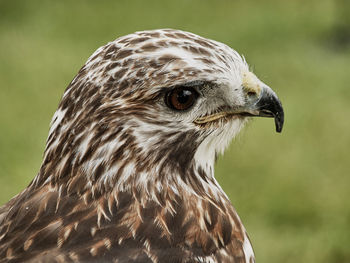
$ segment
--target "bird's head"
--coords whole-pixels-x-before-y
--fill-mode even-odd
[[[92,181],[113,187],[118,184],[124,190],[132,179],[140,185],[149,183],[161,185],[173,172],[178,174],[185,185],[188,179],[188,173],[212,173],[212,167],[216,154],[222,152],[251,116],[274,117],[278,133],[283,129],[283,109],[275,93],[252,73],[244,59],[235,51],[221,43],[203,38],[191,33],[175,30],[156,30],[139,32],[120,38],[98,49],[89,59],[67,88],[52,122],[42,169],[43,178],[58,181],[72,173],[82,173]]]

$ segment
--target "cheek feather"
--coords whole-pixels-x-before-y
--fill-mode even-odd
[[[240,131],[243,127],[246,122],[246,119],[240,118],[234,118],[236,119],[225,121],[227,120],[219,120],[213,124],[208,124],[209,127],[205,127],[207,135],[206,137],[199,146],[196,152],[195,157],[196,161],[204,166],[213,166],[215,161],[216,156],[219,154],[223,154],[225,150],[228,146],[232,140]]]

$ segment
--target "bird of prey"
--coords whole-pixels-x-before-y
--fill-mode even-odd
[[[41,167],[37,175],[27,188],[0,208],[0,262],[105,262],[174,263],[255,262],[253,251],[244,226],[228,198],[214,177],[214,163],[217,155],[221,153],[251,116],[274,117],[277,132],[281,132],[284,116],[280,100],[272,90],[251,72],[245,60],[236,51],[221,43],[187,32],[169,29],[137,32],[117,39],[99,48],[87,61],[66,89],[52,120]]]

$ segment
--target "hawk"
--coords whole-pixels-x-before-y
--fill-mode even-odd
[[[228,46],[190,33],[177,30],[167,29],[137,32],[117,39],[97,49],[67,87],[52,120],[41,167],[37,175],[27,188],[0,208],[0,262],[133,262],[154,263],[171,262],[176,263],[255,262],[252,248],[244,226],[228,198],[214,177],[214,163],[217,155],[222,152],[251,116],[274,117],[277,133],[282,131],[284,115],[281,103],[275,93],[251,72],[244,58]]]

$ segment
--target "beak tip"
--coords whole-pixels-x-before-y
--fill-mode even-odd
[[[282,131],[282,127],[281,126],[277,126],[276,124],[276,131],[277,133],[281,133]]]
[[[281,133],[282,131],[282,130],[284,123],[284,114],[283,109],[281,112],[277,112],[274,118],[275,122],[276,132]],[[281,108],[282,110],[282,107]]]

